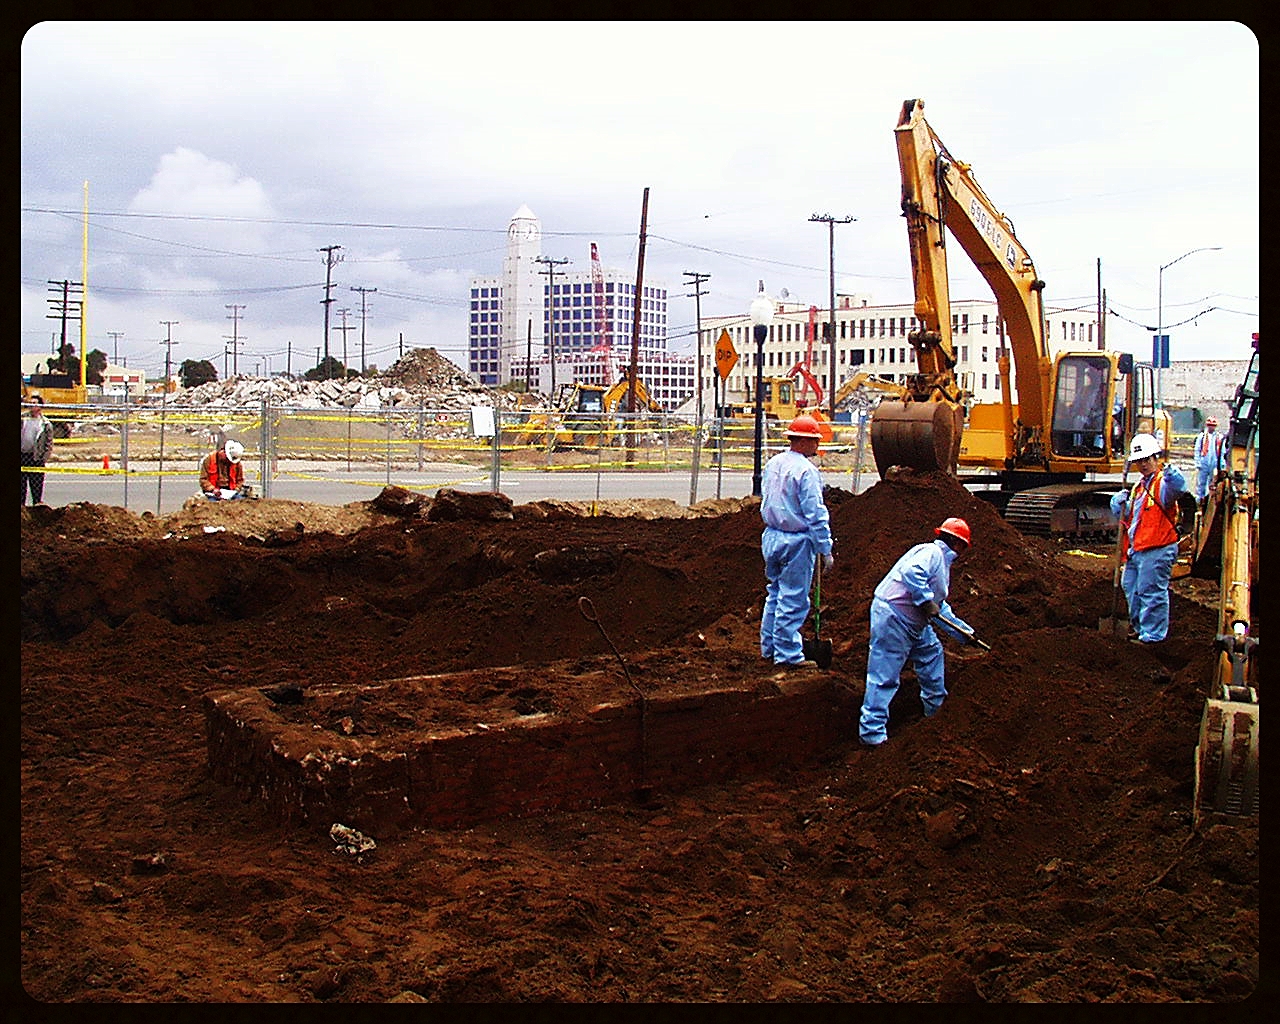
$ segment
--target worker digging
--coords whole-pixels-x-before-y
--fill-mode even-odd
[[[972,533],[967,522],[959,517],[947,517],[934,531],[935,541],[915,545],[898,559],[874,591],[870,611],[870,649],[867,657],[865,691],[858,724],[860,741],[867,746],[878,746],[886,742],[889,707],[900,686],[900,671],[909,661],[919,682],[922,707],[926,718],[938,713],[947,695],[944,674],[944,651],[935,629],[939,627],[962,642],[968,642],[973,628],[956,616],[948,601],[951,566],[969,547]]]

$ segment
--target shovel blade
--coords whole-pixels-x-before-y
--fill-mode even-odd
[[[832,642],[828,640],[804,638],[802,642],[803,653],[806,660],[813,661],[822,669],[827,669],[831,666],[833,654]]]
[[[1106,635],[1123,637],[1127,637],[1130,628],[1130,624],[1127,618],[1104,617],[1098,620],[1098,631]]]

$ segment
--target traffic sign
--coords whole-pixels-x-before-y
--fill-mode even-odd
[[[715,360],[720,379],[725,380],[738,361],[739,357],[727,330],[723,330],[715,345]]]

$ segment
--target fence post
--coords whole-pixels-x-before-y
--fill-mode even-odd
[[[264,393],[261,398],[260,405],[259,447],[260,453],[260,481],[262,488],[262,497],[266,500],[270,495],[270,433],[268,396]]]
[[[124,409],[124,417],[121,434],[121,466],[124,482],[123,505],[128,508],[129,453],[129,428],[130,424],[129,413],[129,390],[126,382]]]
[[[492,450],[491,491],[496,494],[500,489],[500,446],[501,424],[501,411],[495,400],[494,409],[494,428]]]

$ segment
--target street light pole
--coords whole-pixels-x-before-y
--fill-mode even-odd
[[[1193,254],[1204,251],[1220,251],[1220,246],[1196,248],[1159,267],[1158,278],[1158,297],[1156,335],[1157,339],[1163,337],[1162,295],[1163,287],[1163,274],[1164,270]],[[1159,409],[1163,408],[1162,389],[1162,381],[1163,359],[1154,358],[1161,349],[1161,344],[1157,341],[1156,349],[1153,353],[1153,360],[1155,364],[1155,406]]]
[[[755,403],[753,482],[752,496],[762,496],[762,462],[764,427],[763,400],[763,363],[764,345],[767,338],[774,310],[772,301],[765,295],[763,281],[761,281],[758,294],[749,307],[749,315],[754,327],[754,339],[756,344]]]

